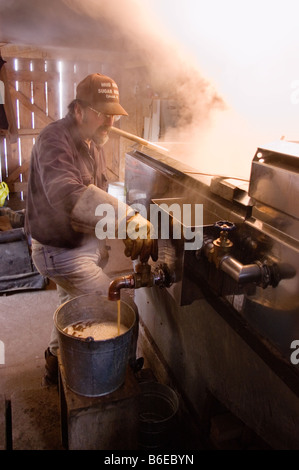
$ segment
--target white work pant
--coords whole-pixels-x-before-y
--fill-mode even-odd
[[[101,264],[106,255],[105,250],[105,242],[94,237],[87,237],[85,243],[78,248],[68,249],[39,244],[36,240],[32,240],[32,259],[37,269],[41,275],[55,281],[59,297],[61,303],[83,294],[96,293],[107,295],[110,282],[109,278],[103,271]],[[58,343],[58,336],[54,324],[53,327],[49,347],[52,354],[57,355]]]

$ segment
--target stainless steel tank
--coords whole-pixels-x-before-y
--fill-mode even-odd
[[[274,448],[299,449],[299,364],[293,349],[299,341],[299,218],[298,206],[299,186],[299,144],[280,141],[258,148],[253,158],[250,180],[245,181],[219,176],[208,176],[164,154],[147,149],[136,147],[126,154],[125,184],[128,204],[141,203],[146,205],[149,216],[152,203],[163,209],[174,202],[182,206],[186,204],[203,204],[202,246],[194,250],[185,250],[184,239],[159,238],[159,263],[165,263],[174,274],[175,281],[169,288],[161,289],[154,287],[135,290],[135,298],[145,335],[161,356],[161,363],[166,363],[190,408],[192,417],[197,416],[199,424],[205,412],[206,389]],[[170,213],[171,225],[177,222]],[[154,359],[151,364],[155,368],[158,362]]]

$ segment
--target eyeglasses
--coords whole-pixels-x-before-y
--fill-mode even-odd
[[[96,113],[98,118],[103,117],[105,119],[110,119],[112,116],[115,123],[116,122],[123,116],[119,115],[110,115],[101,113],[89,106],[87,107],[92,110],[92,111]]]

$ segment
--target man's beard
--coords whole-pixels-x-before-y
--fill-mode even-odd
[[[99,146],[103,146],[109,139],[109,135],[105,133],[103,134],[102,135],[102,131],[109,131],[110,127],[106,126],[100,126],[92,137],[93,141]]]

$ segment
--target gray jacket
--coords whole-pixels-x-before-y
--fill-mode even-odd
[[[32,150],[28,186],[25,221],[25,227],[27,234],[41,243],[47,245],[69,248],[79,246],[82,242],[84,235],[73,230],[71,226],[70,215],[75,204],[88,185],[93,184],[106,191],[108,186],[106,170],[106,163],[103,150],[97,148],[93,142],[90,149],[80,138],[73,117],[69,115],[64,118],[52,123],[42,130]]]

